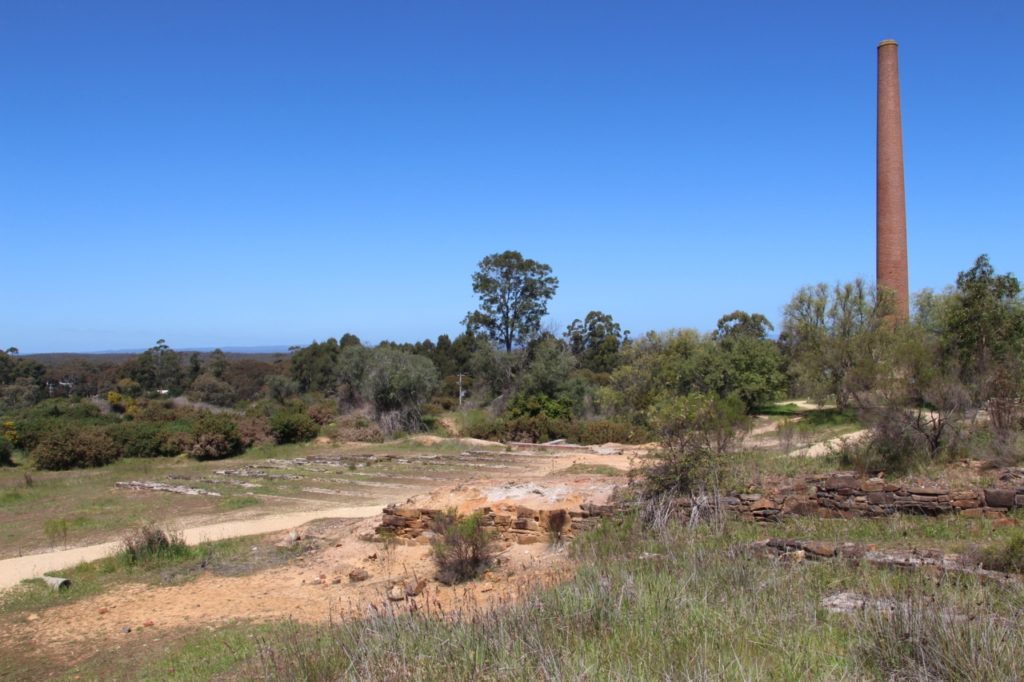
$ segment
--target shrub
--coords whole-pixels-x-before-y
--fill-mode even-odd
[[[236,396],[234,388],[226,382],[210,374],[202,374],[193,381],[187,395],[194,400],[220,406],[230,406],[234,401]]]
[[[360,415],[349,415],[338,420],[335,424],[327,427],[327,433],[336,440],[354,442],[374,442],[378,443],[384,441],[384,434],[375,422]]]
[[[988,547],[980,552],[978,558],[985,569],[1006,572],[1024,573],[1024,534],[1018,533],[1002,544]]]
[[[930,459],[930,453],[926,438],[918,431],[912,428],[902,407],[893,406],[888,409],[880,410],[872,416],[872,426],[870,435],[865,442],[842,448],[840,461],[845,465],[851,465],[861,472],[882,470],[894,473],[903,473]]]
[[[133,530],[124,536],[118,556],[121,561],[130,567],[171,558],[177,558],[188,554],[189,550],[183,538],[179,533],[167,532],[151,524],[147,524]]]
[[[271,443],[274,439],[270,426],[270,420],[265,417],[256,415],[246,415],[236,419],[240,436],[245,448]]]
[[[198,459],[218,459],[232,456],[240,453],[244,448],[236,423],[228,415],[204,414],[199,418],[196,428],[195,435],[189,453],[191,457]]]
[[[544,415],[516,418],[504,421],[504,432],[497,434],[500,440],[541,443],[572,436],[572,424],[568,420],[555,418]]]
[[[304,413],[291,411],[282,411],[273,415],[270,421],[270,429],[276,442],[280,444],[303,442],[308,441],[316,437],[319,430],[316,422],[308,415]]]
[[[579,443],[585,445],[609,443],[642,443],[650,440],[651,435],[646,429],[620,422],[608,420],[590,420],[579,423],[577,430],[577,439]]]
[[[384,347],[375,349],[369,356],[363,373],[360,391],[363,398],[371,403],[381,429],[387,433],[399,430],[413,431],[420,428],[419,417],[421,405],[427,401],[433,393],[438,383],[436,369],[428,358]]]
[[[116,460],[119,456],[118,448],[114,442],[101,427],[93,426],[82,427],[65,424],[57,424],[40,441],[32,452],[32,461],[37,468],[51,470],[60,470],[81,467],[101,466]]]
[[[109,427],[106,431],[116,445],[120,456],[125,457],[151,457],[174,456],[180,452],[169,443],[168,434],[160,425],[149,422],[137,421],[126,421]]]
[[[12,441],[7,437],[6,433],[0,433],[0,466],[8,466],[12,464],[12,459],[14,448]]]
[[[569,420],[572,416],[573,403],[569,398],[552,398],[542,393],[535,393],[530,395],[519,394],[510,404],[507,413],[510,418],[546,416],[552,419]]]
[[[281,403],[298,394],[300,390],[299,383],[285,376],[279,375],[268,375],[265,380],[266,391],[271,400]]]
[[[437,568],[437,579],[444,584],[450,585],[463,582],[477,577],[491,565],[494,557],[493,552],[495,533],[490,529],[483,527],[483,515],[479,511],[460,518],[455,508],[450,508],[436,515],[431,527],[438,537],[431,542],[432,556]]]
[[[731,439],[747,418],[741,408],[729,399],[723,400],[711,395],[693,394],[688,396],[662,401],[651,410],[650,419],[660,435],[661,447],[647,457],[648,463],[643,472],[643,490],[648,497],[664,494],[689,494],[706,487],[717,487],[720,481],[723,467],[721,454],[726,450]]]
[[[316,424],[322,426],[330,422],[335,415],[336,411],[334,404],[321,402],[309,406],[308,414]]]

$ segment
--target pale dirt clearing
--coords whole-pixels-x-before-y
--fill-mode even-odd
[[[870,429],[862,429],[857,431],[799,448],[798,448],[786,454],[791,457],[822,457],[827,455],[846,444],[855,444],[859,443],[868,437],[870,433]]]

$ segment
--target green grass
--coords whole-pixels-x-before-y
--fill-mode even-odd
[[[229,497],[222,500],[218,503],[219,509],[226,511],[241,509],[255,506],[259,506],[262,502],[260,498],[253,496],[245,497]]]
[[[801,413],[801,408],[794,403],[777,403],[775,404],[765,405],[757,407],[752,413],[756,415],[773,416],[789,416],[796,415]]]
[[[574,463],[569,467],[559,472],[566,474],[586,474],[610,476],[623,476],[627,473],[621,469],[608,465],[596,464]]]
[[[824,409],[812,410],[804,412],[799,424],[807,428],[823,428],[853,426],[860,428],[860,423],[855,415],[848,411],[844,411],[833,408],[828,408]]]
[[[689,529],[674,525],[657,532],[628,517],[607,522],[578,540],[570,549],[580,568],[572,578],[556,586],[523,594],[519,601],[488,609],[464,603],[444,613],[429,605],[414,614],[400,609],[362,620],[312,626],[289,623],[257,626],[238,624],[182,641],[177,648],[126,677],[131,679],[362,680],[708,679],[737,680],[923,679],[990,680],[1012,679],[1024,650],[1024,630],[1015,615],[1024,605],[1024,591],[1019,585],[986,583],[969,576],[891,570],[839,560],[789,564],[741,552],[749,541],[768,536],[868,541],[901,546],[969,542],[981,537],[1001,543],[1013,533],[982,520],[940,520],[923,517],[841,521],[801,519],[768,526],[738,522]],[[846,589],[904,604],[899,617],[872,613],[845,615],[828,613],[820,604],[824,597]],[[938,612],[968,613],[974,619],[935,618]]]

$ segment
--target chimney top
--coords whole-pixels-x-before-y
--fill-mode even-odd
[[[898,45],[897,41],[893,39],[886,39],[881,41],[878,45],[879,49],[880,48],[887,45]]]

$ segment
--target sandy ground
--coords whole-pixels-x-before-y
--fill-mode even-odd
[[[313,511],[278,514],[247,520],[219,523],[181,529],[185,541],[191,545],[212,541],[250,535],[258,535],[293,528],[317,519],[330,518],[363,518],[373,516],[380,512],[380,504],[366,507],[343,507]],[[108,542],[92,545],[8,559],[0,561],[0,589],[12,587],[21,581],[89,561],[100,559],[116,551],[120,542]]]
[[[430,609],[441,612],[513,602],[519,595],[567,576],[571,568],[564,547],[544,543],[522,544],[501,541],[497,563],[482,579],[453,588],[432,580],[435,571],[427,543],[383,542],[373,532],[381,520],[381,507],[370,508],[347,508],[332,510],[334,518],[297,529],[302,542],[310,543],[285,565],[241,576],[220,576],[207,569],[189,583],[169,585],[129,583],[67,605],[21,615],[0,627],[0,640],[20,649],[42,652],[74,652],[74,658],[83,660],[103,648],[159,639],[161,634],[201,627],[214,627],[237,620],[266,621],[290,619],[309,623],[362,616],[392,609]],[[405,501],[417,507],[456,507],[464,513],[482,507],[578,508],[583,502],[605,503],[626,477],[564,473],[567,467],[591,456],[560,457],[556,472],[505,479],[481,479],[440,488]],[[325,516],[323,511],[281,515],[246,522],[189,529],[185,534],[189,542],[285,529]],[[415,594],[405,599],[388,599],[393,588],[420,584]],[[600,462],[625,469],[628,458],[601,456]],[[23,558],[34,561],[31,570],[39,570],[46,556]],[[369,575],[362,581],[351,580],[350,574],[360,569]],[[265,542],[252,551],[275,551]],[[295,530],[289,530],[272,539],[286,540]],[[97,546],[89,551],[110,551],[110,546]],[[81,559],[81,549],[66,560]]]
[[[213,628],[238,620],[257,622],[284,620],[313,623],[378,614],[383,612],[428,609],[437,614],[514,602],[522,594],[565,577],[571,569],[564,548],[554,549],[545,544],[511,545],[502,552],[495,567],[479,580],[453,588],[425,579],[419,594],[394,602],[387,595],[394,585],[414,585],[434,574],[428,546],[390,546],[358,539],[374,526],[379,518],[342,522],[328,548],[297,558],[286,566],[234,578],[205,574],[188,583],[170,586],[126,584],[98,596],[25,616],[22,621],[0,627],[0,639],[21,650],[62,657],[68,666],[111,647],[138,646],[187,629]],[[364,582],[352,582],[347,574],[358,567],[370,575]]]
[[[826,456],[835,449],[841,447],[844,443],[855,444],[865,439],[870,433],[870,429],[862,429],[857,431],[799,448],[787,453],[789,457],[819,457]]]

